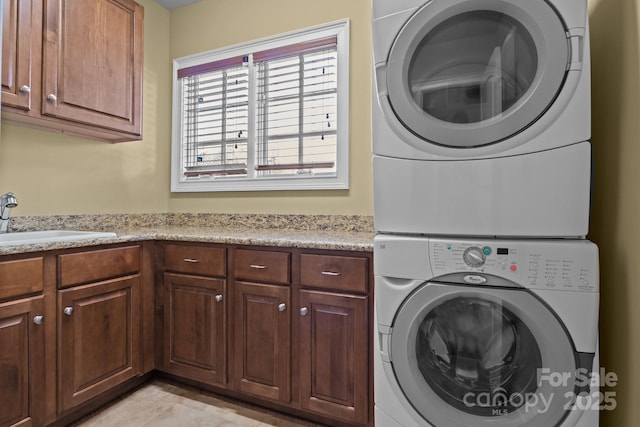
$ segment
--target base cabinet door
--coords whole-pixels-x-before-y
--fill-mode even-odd
[[[290,288],[285,286],[240,282],[235,282],[234,304],[235,364],[234,378],[236,388],[240,391],[261,397],[288,403],[290,399],[290,359],[291,343]]]
[[[43,296],[0,304],[0,372],[0,426],[24,427],[42,425],[44,414],[44,365],[45,361],[44,348],[44,309]]]
[[[226,280],[178,274],[164,273],[165,294],[164,311],[164,351],[163,370],[180,376],[215,385],[224,385],[226,381]]]
[[[58,291],[58,362],[59,411],[64,412],[138,375],[140,371],[140,276],[136,275],[71,288]]]
[[[299,319],[300,331],[300,391],[301,405],[304,409],[353,423],[366,423],[368,419],[369,376],[368,378],[369,347],[368,332],[368,297],[364,296],[330,293],[317,291],[301,290]]]

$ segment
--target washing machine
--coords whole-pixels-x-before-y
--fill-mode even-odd
[[[599,284],[597,246],[586,240],[488,240],[377,235],[374,248],[375,294],[375,337],[374,341],[375,423],[376,427],[479,427],[483,426],[518,427],[595,427],[599,426],[598,325]]]
[[[584,237],[588,230],[591,177],[591,155],[589,38],[587,0],[372,0],[372,16],[374,76],[372,119],[375,226],[380,232],[535,237]],[[399,213],[396,206],[407,207]]]

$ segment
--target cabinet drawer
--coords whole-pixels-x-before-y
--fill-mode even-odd
[[[43,257],[32,258],[6,261],[0,262],[0,299],[4,299],[43,291]]]
[[[226,276],[226,249],[217,247],[196,246],[174,245],[166,245],[164,248],[164,267],[166,270],[185,273],[214,276]]]
[[[308,254],[300,254],[301,285],[304,286],[326,288],[330,289],[363,292],[368,291],[368,259],[363,257],[354,257]]]
[[[290,254],[286,252],[243,250],[241,249],[235,252],[234,272],[236,279],[241,279],[253,281],[278,283],[287,284],[290,280]]]
[[[59,287],[65,287],[136,273],[140,270],[140,246],[131,246],[128,247],[105,249],[60,255],[58,257]]]

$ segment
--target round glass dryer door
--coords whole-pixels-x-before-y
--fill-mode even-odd
[[[398,385],[417,412],[433,426],[460,426],[545,427],[558,425],[568,414],[575,385],[576,362],[574,349],[571,341],[557,317],[533,295],[522,289],[474,287],[431,282],[422,286],[405,301],[398,312],[392,329],[390,358]],[[569,374],[564,384],[541,381],[541,376],[544,372]]]
[[[538,119],[550,106],[562,87],[570,55],[565,28],[553,9],[545,1],[506,2],[502,0],[458,0],[450,1],[434,0],[415,13],[398,35],[390,51],[386,80],[390,104],[398,120],[411,132],[428,142],[456,148],[472,148],[496,143],[522,131]]]

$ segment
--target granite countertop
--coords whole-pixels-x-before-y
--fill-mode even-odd
[[[116,233],[116,237],[111,237],[31,244],[11,245],[0,245],[0,255],[32,252],[107,244],[153,240],[220,243],[231,244],[357,251],[372,251],[374,234],[372,217],[366,216],[292,215],[168,214],[167,214],[137,215],[88,215],[33,217],[17,217],[13,219],[12,232],[44,230],[62,230],[107,231]]]

